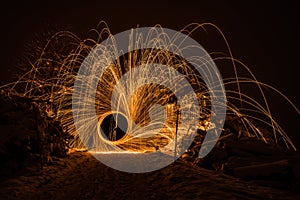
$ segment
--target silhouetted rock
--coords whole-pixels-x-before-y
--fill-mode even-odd
[[[65,156],[67,151],[64,139],[65,135],[59,123],[53,119],[48,118],[44,111],[40,109],[39,104],[35,102],[31,99],[11,94],[7,91],[2,90],[0,96],[0,128],[1,132],[0,137],[0,158],[1,156],[0,173],[2,178],[9,177],[26,171],[40,168],[45,165],[50,163],[53,156],[57,156],[61,157]]]
[[[197,134],[192,144],[187,152],[182,155],[181,159],[195,166],[216,171],[220,171],[226,174],[250,181],[256,181],[256,183],[271,187],[296,188],[292,190],[296,190],[299,188],[300,172],[300,157],[298,153],[276,143],[272,137],[272,134],[264,128],[259,128],[264,137],[264,140],[258,137],[253,137],[245,128],[240,118],[236,118],[228,116],[224,128],[218,141],[210,153],[203,158],[198,158],[198,153],[201,148],[203,139],[206,133],[202,130],[198,130]]]

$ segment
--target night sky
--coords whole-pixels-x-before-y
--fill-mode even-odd
[[[299,107],[299,80],[300,68],[298,60],[299,56],[300,39],[298,6],[294,3],[281,3],[270,1],[262,3],[258,1],[240,1],[228,3],[224,1],[171,1],[167,4],[163,1],[125,1],[120,2],[111,1],[79,1],[85,3],[77,3],[73,1],[66,1],[62,3],[58,1],[26,1],[19,3],[8,1],[1,5],[1,67],[0,80],[7,82],[14,71],[14,64],[17,58],[24,54],[26,44],[35,39],[35,36],[50,29],[69,30],[83,37],[90,29],[95,28],[99,20],[106,20],[113,34],[138,26],[153,26],[160,23],[163,27],[178,30],[193,22],[201,23],[206,22],[211,22],[217,25],[223,32],[227,38],[232,49],[234,57],[242,61],[249,67],[259,80],[277,88],[285,94]],[[299,115],[288,106],[283,99],[276,98],[270,95],[274,115],[292,138],[296,141],[298,148],[300,147],[300,140]]]

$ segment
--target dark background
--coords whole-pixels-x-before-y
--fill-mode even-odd
[[[172,1],[168,2],[162,1],[124,1],[120,2],[109,0],[111,1],[66,1],[62,2],[56,1],[26,1],[18,3],[13,1],[8,1],[1,5],[1,67],[0,80],[4,82],[10,81],[13,73],[15,61],[25,53],[25,45],[36,39],[36,36],[50,29],[69,30],[83,37],[90,29],[95,28],[99,20],[106,20],[113,34],[138,26],[152,26],[159,23],[164,27],[178,30],[193,22],[201,23],[206,22],[211,22],[217,25],[223,32],[227,38],[232,49],[234,57],[242,61],[249,67],[259,80],[277,88],[286,95],[299,107],[299,71],[298,57],[300,42],[300,32],[298,28],[299,22],[298,6],[294,3],[269,1],[260,2],[250,1],[225,2],[221,1]],[[271,108],[275,117],[300,148],[300,141],[299,114],[291,108],[284,99],[270,94]]]

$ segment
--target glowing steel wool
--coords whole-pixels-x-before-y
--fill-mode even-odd
[[[82,63],[75,80],[72,98],[73,118],[79,136],[85,147],[96,152],[121,152],[126,151],[153,152],[152,162],[142,165],[143,169],[138,171],[150,171],[160,168],[165,164],[157,165],[154,160],[161,160],[162,154],[172,156],[174,161],[187,150],[194,138],[200,119],[199,99],[202,95],[203,90],[200,86],[204,84],[210,96],[211,107],[210,111],[211,117],[210,121],[217,127],[213,130],[208,130],[200,154],[202,158],[212,149],[220,134],[225,120],[226,104],[225,92],[221,76],[212,59],[202,46],[188,36],[176,31],[159,27],[148,27],[129,30],[110,37],[99,44],[92,50]],[[114,117],[114,127],[109,128],[109,135],[102,130],[102,124],[108,114]],[[170,112],[176,115],[176,121],[172,121],[166,113],[166,109],[171,107],[175,110]],[[131,170],[132,166],[125,169],[122,163],[122,170],[126,171]],[[118,115],[124,116],[123,124],[119,119]],[[119,61],[121,56],[127,56],[123,62]],[[164,158],[166,166],[171,161]],[[108,162],[99,158],[103,163]],[[146,170],[144,165],[149,166]],[[131,162],[136,163],[137,159]]]

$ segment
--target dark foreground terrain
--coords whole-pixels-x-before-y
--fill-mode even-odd
[[[257,185],[253,183],[240,180],[233,177],[201,168],[196,168],[181,161],[179,161],[159,171],[143,174],[133,174],[116,171],[102,164],[87,152],[73,152],[63,159],[55,159],[51,165],[44,167],[41,171],[33,173],[29,173],[13,178],[1,182],[1,186],[0,195],[1,199],[207,199],[299,199],[300,196],[285,190],[274,189]]]

